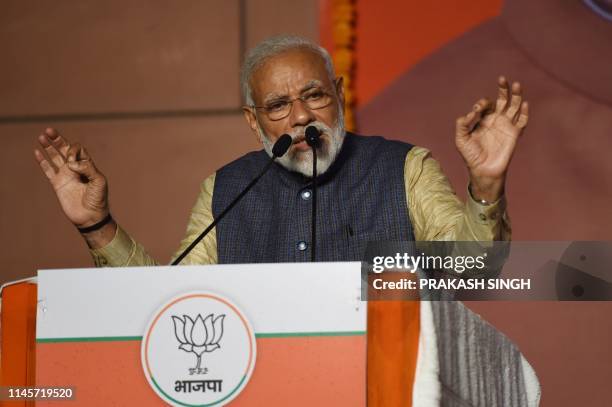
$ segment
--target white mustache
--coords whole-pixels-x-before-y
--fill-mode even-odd
[[[291,132],[289,134],[292,138],[294,144],[301,143],[299,142],[305,141],[305,129],[310,126],[316,127],[320,132],[321,137],[325,136],[328,137],[332,130],[324,124],[319,122],[313,122],[304,127]]]

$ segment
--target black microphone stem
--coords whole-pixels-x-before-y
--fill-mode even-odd
[[[308,145],[311,146],[313,153],[312,188],[312,213],[311,220],[312,218],[311,240],[311,261],[316,262],[316,225],[317,223],[316,218],[317,206],[316,202],[317,192],[317,148],[321,143],[320,139],[321,133],[317,127],[311,125],[306,128],[305,133],[305,138]]]
[[[179,264],[191,251],[218,223],[241,199],[259,180],[268,170],[273,163],[275,159],[283,156],[291,146],[292,142],[291,136],[284,134],[276,141],[272,149],[272,156],[264,168],[260,172],[247,186],[213,221],[171,264],[173,266]]]
[[[181,255],[174,260],[171,265],[176,265],[180,263],[184,258],[216,225],[238,202],[257,182],[267,171],[274,161],[274,158],[271,158],[264,168],[248,185],[213,221],[186,249],[181,253]]]
[[[311,241],[312,245],[311,252],[311,262],[315,262],[316,256],[316,228],[317,220],[316,222],[317,203],[316,205],[317,197],[317,169],[316,171],[317,163],[317,152],[316,145],[313,145],[312,149],[313,153],[313,170],[312,193],[312,218]]]

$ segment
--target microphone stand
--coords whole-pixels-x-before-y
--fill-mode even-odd
[[[190,253],[193,249],[217,224],[242,198],[259,180],[269,169],[275,159],[284,155],[292,144],[292,137],[284,133],[274,144],[272,151],[272,156],[266,165],[262,170],[247,186],[219,215],[171,264],[172,266],[177,265]]]
[[[313,155],[313,188],[312,195],[312,222],[311,239],[312,243],[311,256],[311,262],[315,262],[316,256],[316,213],[317,203],[316,205],[317,197],[317,173],[316,169],[317,163],[317,150],[315,146],[312,147]]]
[[[316,228],[317,220],[316,222],[317,206],[316,202],[317,200],[317,148],[320,144],[320,132],[315,126],[310,126],[306,128],[305,137],[308,145],[311,146],[313,154],[312,195],[312,210],[311,241],[311,262],[316,262]]]

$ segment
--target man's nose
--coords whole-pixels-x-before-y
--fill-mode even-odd
[[[310,123],[315,120],[314,114],[301,99],[297,99],[293,102],[290,117],[290,123],[292,127],[299,126],[304,126]]]

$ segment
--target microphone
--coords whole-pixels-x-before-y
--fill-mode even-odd
[[[305,133],[305,138],[308,145],[314,148],[318,148],[320,145],[320,137],[321,133],[317,127],[311,125],[306,128]]]
[[[320,145],[320,139],[321,131],[316,127],[311,125],[306,128],[305,133],[305,138],[308,145],[312,148],[313,154],[313,165],[312,198],[312,213],[311,220],[312,218],[311,231],[311,262],[314,262],[316,258],[316,211],[317,207],[316,203],[317,191],[317,169],[316,171],[317,163],[317,149]]]
[[[272,156],[273,154],[272,160],[282,157],[288,150],[292,144],[293,141],[290,135],[284,134],[274,143],[272,150]]]
[[[259,180],[269,169],[275,159],[283,156],[287,152],[293,141],[290,135],[284,133],[275,143],[272,149],[272,156],[264,168],[245,188],[219,215],[171,264],[172,266],[177,265],[190,253],[193,249],[217,224],[246,194]]]

